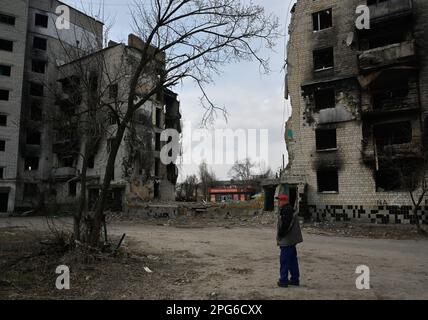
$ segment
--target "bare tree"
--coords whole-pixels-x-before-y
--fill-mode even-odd
[[[129,82],[127,103],[122,116],[118,121],[117,130],[111,146],[101,191],[93,218],[93,227],[89,240],[91,245],[96,246],[99,240],[106,200],[113,176],[116,157],[126,130],[135,112],[161,90],[174,85],[185,79],[192,79],[201,90],[203,105],[206,111],[203,118],[210,119],[218,111],[225,111],[215,106],[206,93],[205,85],[212,81],[212,75],[220,72],[220,67],[225,64],[242,60],[257,60],[263,70],[268,71],[268,60],[261,57],[258,53],[261,47],[272,48],[277,37],[278,19],[266,14],[263,7],[250,4],[246,5],[236,0],[135,0],[133,15],[134,32],[145,42],[138,50],[139,54],[135,56],[135,68]]]
[[[235,163],[229,172],[229,175],[233,177],[234,180],[240,181],[245,184],[249,185],[253,179],[253,171],[255,167],[255,164],[249,158],[245,158],[247,159],[240,161],[236,161]]]
[[[200,164],[199,169],[199,178],[202,191],[203,195],[205,201],[208,201],[209,191],[208,189],[213,186],[216,181],[215,173],[211,170],[210,171],[207,164],[205,161]]]
[[[189,175],[191,176],[187,176],[183,183],[182,182],[179,186],[179,190],[178,191],[180,200],[184,200],[186,202],[192,202],[197,201],[198,193],[198,179],[196,175]]]

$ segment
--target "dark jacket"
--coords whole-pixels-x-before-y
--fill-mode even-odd
[[[277,240],[278,246],[291,246],[296,245],[303,242],[303,238],[301,230],[298,216],[298,212],[293,209],[290,204],[288,204],[279,209],[278,221],[277,232]]]

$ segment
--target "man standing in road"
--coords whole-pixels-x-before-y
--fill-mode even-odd
[[[298,217],[298,212],[294,210],[289,201],[289,197],[286,195],[279,195],[277,199],[279,203],[279,212],[277,234],[277,242],[281,250],[280,261],[280,278],[278,282],[278,287],[286,288],[289,286],[300,286],[300,276],[296,245],[303,242],[302,234]]]

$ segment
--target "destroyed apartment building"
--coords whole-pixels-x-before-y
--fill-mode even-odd
[[[86,181],[89,205],[93,205],[99,194],[113,137],[117,128],[116,119],[124,113],[124,102],[133,64],[136,60],[144,43],[136,36],[130,35],[127,44],[111,42],[103,49],[103,24],[76,9],[70,8],[71,28],[58,30],[55,26],[57,7],[64,4],[58,1],[44,0],[17,1],[10,5],[9,1],[0,0],[1,7],[0,18],[0,212],[20,212],[37,208],[43,203],[58,207],[72,207],[77,204],[81,191],[83,159],[87,162]],[[108,207],[112,210],[123,211],[131,203],[159,200],[174,200],[178,171],[175,164],[165,165],[160,161],[160,151],[165,142],[160,142],[163,129],[172,128],[181,132],[180,104],[176,93],[165,88],[137,111],[121,145],[117,156]],[[142,82],[136,95],[145,93],[148,88]],[[91,105],[105,105],[105,108],[91,109]],[[164,67],[161,62],[153,72]],[[148,79],[157,75],[143,75]]]
[[[354,220],[385,224],[408,224],[417,222],[412,212],[413,205],[406,177],[423,177],[426,166],[425,145],[428,108],[428,2],[424,0],[298,0],[292,10],[292,20],[289,28],[287,89],[286,96],[291,98],[292,115],[286,125],[286,138],[289,157],[289,164],[281,180],[279,192],[288,193],[292,200],[298,199],[301,214],[320,220],[350,221]],[[368,6],[370,14],[370,29],[357,27],[356,20],[362,14],[356,13],[356,8],[361,5]],[[428,224],[427,205],[425,200],[417,211],[421,222]],[[265,185],[266,199],[273,201],[276,184]]]

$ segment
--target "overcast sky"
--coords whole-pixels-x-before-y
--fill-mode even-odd
[[[243,62],[239,64],[224,66],[222,75],[215,77],[215,84],[208,87],[208,93],[211,99],[219,106],[226,107],[229,115],[227,124],[220,115],[213,127],[218,128],[229,128],[233,130],[242,129],[269,129],[269,139],[268,166],[276,171],[282,164],[282,155],[286,153],[284,138],[284,123],[290,114],[289,102],[284,100],[284,59],[285,37],[279,39],[274,52],[263,52],[264,57],[269,57],[272,72],[268,75],[260,74],[257,62]],[[105,0],[105,15],[115,22],[109,38],[115,41],[125,41],[132,30],[130,23],[129,5],[132,0]],[[198,129],[203,113],[199,100],[201,93],[191,82],[182,84],[173,89],[180,94],[181,107],[183,116],[183,121],[192,123],[192,129]],[[289,15],[290,3],[295,0],[254,0],[253,2],[264,6],[266,11],[275,13],[280,19],[282,31],[284,31]],[[229,179],[228,174],[231,165],[213,165],[212,167],[218,178],[223,179]],[[181,166],[181,179],[186,175],[197,172],[197,164]],[[76,8],[82,8],[80,0],[64,0],[62,1]],[[92,1],[94,7],[98,7],[102,0]],[[91,1],[85,0],[85,7]],[[226,150],[230,152],[234,150]]]

